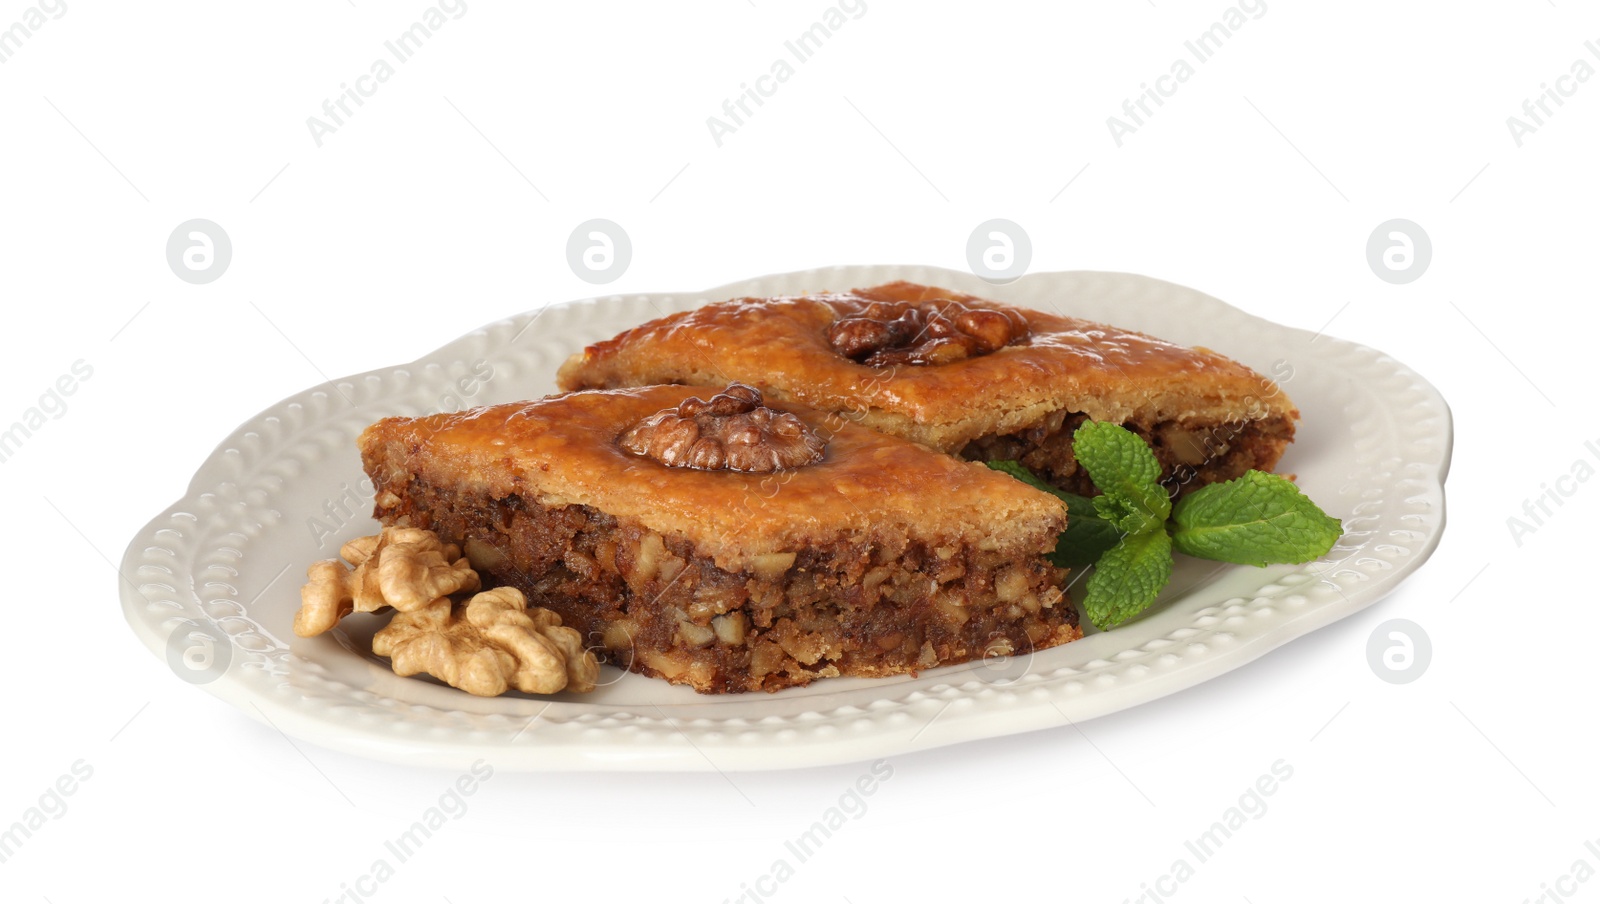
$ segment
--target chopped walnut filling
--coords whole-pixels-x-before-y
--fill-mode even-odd
[[[835,351],[852,361],[874,367],[901,365],[917,366],[946,364],[991,353],[1007,345],[1022,341],[1028,334],[1028,327],[1021,317],[1014,313],[967,307],[955,300],[922,304],[874,302],[859,316],[838,319],[828,328],[828,338]]]
[[[795,415],[765,407],[761,391],[744,384],[731,382],[727,389],[706,401],[694,396],[671,408],[655,413],[627,429],[617,440],[624,449],[655,460],[669,467],[687,467],[702,470],[729,470],[760,473],[806,466],[821,461],[826,441]]]

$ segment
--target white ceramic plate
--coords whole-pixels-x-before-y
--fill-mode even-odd
[[[1033,274],[997,287],[964,273],[925,267],[835,267],[764,277],[700,293],[600,298],[562,305],[488,325],[411,364],[362,374],[306,390],[252,417],[222,443],[194,477],[187,495],[134,536],[123,561],[123,612],[139,638],[179,675],[293,736],[338,750],[394,761],[459,768],[479,757],[524,770],[752,770],[846,762],[1054,726],[1114,712],[1202,682],[1379,600],[1431,554],[1442,533],[1452,425],[1445,401],[1424,379],[1379,351],[1263,321],[1192,290],[1140,276],[1086,272]],[[1329,513],[1344,520],[1346,535],[1325,559],[1306,565],[1257,568],[1184,560],[1156,606],[1131,624],[1027,657],[947,667],[895,679],[830,679],[780,693],[710,697],[606,667],[599,692],[581,696],[477,698],[426,679],[400,679],[368,651],[373,619],[356,616],[330,635],[301,640],[290,630],[306,566],[375,527],[354,440],[376,419],[536,397],[554,391],[554,371],[569,353],[649,319],[730,297],[858,287],[903,278],[1115,324],[1186,344],[1207,346],[1279,378],[1304,415],[1297,438],[1280,467]]]

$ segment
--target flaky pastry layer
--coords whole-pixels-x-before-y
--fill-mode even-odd
[[[417,476],[430,483],[497,498],[513,495],[547,506],[582,505],[637,522],[651,530],[686,538],[721,567],[738,570],[755,558],[849,537],[865,540],[884,530],[925,542],[980,534],[985,548],[1035,555],[1049,552],[1066,519],[1061,501],[978,464],[941,455],[899,437],[870,430],[797,404],[768,402],[775,408],[791,412],[828,439],[820,463],[763,475],[669,467],[621,448],[616,439],[634,423],[706,390],[671,385],[602,391],[575,392],[530,402],[506,404],[420,418],[388,418],[370,426],[359,439],[364,462],[378,484]]]

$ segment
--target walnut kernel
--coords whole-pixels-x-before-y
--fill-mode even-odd
[[[685,400],[675,408],[664,409],[636,423],[620,436],[617,442],[628,451],[653,459],[669,467],[686,467],[701,470],[729,470],[761,473],[813,464],[822,459],[826,441],[794,414],[765,407],[762,392],[746,384],[732,383],[722,392],[705,401],[695,396]]]
[[[396,674],[407,676],[425,672],[475,696],[497,696],[513,688],[526,693],[548,694],[566,690],[583,693],[594,689],[599,666],[592,652],[585,650],[578,631],[561,625],[561,617],[543,608],[528,609],[524,595],[514,588],[504,587],[477,594],[457,612],[450,598],[440,598],[415,611],[397,613],[391,623],[373,636],[373,652],[390,657]]]
[[[902,365],[925,366],[946,364],[991,353],[1028,337],[1028,328],[1021,316],[1010,312],[968,307],[954,300],[919,303],[872,302],[859,315],[837,319],[828,329],[828,340],[836,352],[853,361],[871,367]]]
[[[442,596],[479,590],[479,577],[455,545],[442,544],[434,532],[406,527],[388,527],[379,534],[355,539],[341,547],[341,554],[354,568],[337,559],[318,561],[307,569],[308,583],[302,587],[302,605],[293,622],[297,636],[313,637],[333,628],[341,618],[353,612],[374,612],[390,607],[404,611],[417,609]]]

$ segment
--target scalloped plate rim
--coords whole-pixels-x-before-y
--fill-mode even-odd
[[[721,736],[714,726],[709,733],[691,721],[681,726],[666,718],[684,741],[644,750],[562,744],[551,757],[540,755],[550,749],[504,741],[416,738],[404,740],[352,731],[333,711],[313,710],[255,692],[237,680],[218,680],[201,686],[209,693],[230,702],[258,722],[328,748],[397,763],[456,767],[486,753],[497,756],[496,767],[523,771],[614,770],[729,771],[830,765],[1067,724],[1063,717],[1022,720],[1014,712],[978,713],[943,721],[944,730],[902,738],[903,732],[881,731],[878,745],[848,733],[808,738],[808,744],[775,744],[759,748],[767,757],[743,756],[740,746],[713,744],[709,749],[724,756],[714,763],[702,747]],[[1041,283],[1056,279],[1133,280],[1198,299],[1281,336],[1320,336],[1331,345],[1380,354],[1437,402],[1442,421],[1437,438],[1439,453],[1427,488],[1437,496],[1437,524],[1399,566],[1338,604],[1326,603],[1229,647],[1137,685],[1132,694],[1124,687],[1093,691],[1075,699],[1073,722],[1115,712],[1191,687],[1246,664],[1287,643],[1379,602],[1433,555],[1446,526],[1445,484],[1453,455],[1453,416],[1443,395],[1416,371],[1379,350],[1268,320],[1192,288],[1146,275],[1113,271],[1033,272],[1009,283],[990,286],[992,296],[1020,283]],[[164,529],[209,487],[201,485],[218,459],[239,446],[255,426],[321,394],[337,393],[341,384],[355,384],[404,370],[414,374],[474,337],[559,308],[575,309],[647,299],[706,301],[755,293],[754,286],[774,281],[794,281],[853,271],[880,272],[882,277],[865,282],[938,273],[946,285],[972,284],[971,274],[923,265],[841,265],[751,277],[709,290],[593,296],[553,304],[486,323],[409,362],[382,367],[316,384],[269,405],[231,431],[199,465],[183,496],[144,525],[131,540],[122,561],[124,573],[154,534]],[[125,618],[133,632],[159,659],[166,654],[157,628],[139,608],[150,601],[119,580]],[[967,691],[972,681],[955,684],[938,683],[912,689],[923,697],[903,708],[981,697],[992,688]],[[847,702],[831,710],[855,709],[866,718],[872,711]],[[774,750],[805,752],[771,756]],[[700,746],[687,736],[698,731]],[[826,702],[830,694],[810,698]]]

